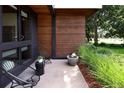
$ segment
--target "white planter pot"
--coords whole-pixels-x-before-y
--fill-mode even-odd
[[[79,57],[78,56],[74,57],[74,58],[69,56],[68,54],[67,57],[69,65],[75,66],[77,64]]]

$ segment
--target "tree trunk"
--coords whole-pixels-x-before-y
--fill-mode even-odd
[[[86,36],[88,43],[90,41],[90,37],[88,33],[86,31]]]
[[[98,45],[98,35],[97,30],[97,26],[95,24],[94,29],[94,45]]]

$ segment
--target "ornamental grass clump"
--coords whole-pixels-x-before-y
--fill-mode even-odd
[[[94,77],[97,81],[101,82],[102,85],[104,85],[104,87],[109,87],[120,88],[124,87],[124,65],[121,65],[120,60],[122,60],[117,57],[117,55],[115,58],[115,52],[114,54],[111,50],[102,48],[96,48],[92,47],[88,44],[89,45],[84,45],[80,46],[79,50],[79,54],[81,59],[84,60],[85,64],[87,64],[90,70]]]

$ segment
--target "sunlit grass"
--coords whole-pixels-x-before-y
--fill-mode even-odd
[[[97,48],[94,46],[90,44],[86,44],[88,45],[84,45],[80,46],[79,51],[80,58],[86,61],[81,61],[84,62],[88,65],[91,72],[94,76],[99,82],[106,87],[115,87],[119,88],[124,87],[124,64],[123,66],[124,59],[124,55],[122,53],[121,49],[119,50],[103,47],[97,47]],[[115,50],[117,51],[114,51]]]

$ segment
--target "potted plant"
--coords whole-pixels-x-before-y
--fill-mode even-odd
[[[37,61],[40,60],[42,60],[42,62],[45,58],[42,56],[38,56]]]
[[[75,66],[77,63],[79,58],[80,57],[75,54],[77,53],[73,53],[69,55],[67,55],[68,63],[70,65]]]

